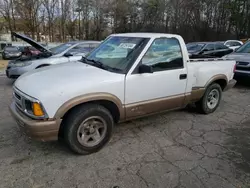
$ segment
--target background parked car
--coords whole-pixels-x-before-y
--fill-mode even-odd
[[[236,40],[229,40],[221,43],[223,44],[231,49],[235,50],[234,51],[243,45],[243,42]]]
[[[41,52],[32,46],[26,46],[25,48],[24,46],[23,53],[22,51],[23,55],[30,56],[37,55],[41,53]]]
[[[48,49],[35,41],[29,38],[24,35],[13,33],[14,36],[18,38],[23,40],[41,52],[37,55],[29,56],[22,57],[18,59],[13,61],[9,61],[6,71],[6,74],[8,78],[14,78],[14,79],[27,72],[31,70],[37,69],[42,67],[47,66],[63,63],[71,62],[81,60],[82,56],[86,56],[91,50],[98,46],[99,46],[100,42],[98,41],[75,41],[66,43],[50,49]]]
[[[224,56],[233,52],[233,50],[229,48],[220,42],[197,42],[193,43],[188,43],[187,46],[188,51],[190,55],[190,57],[200,57],[198,58],[207,57],[215,57],[219,58]]]
[[[233,53],[226,56],[224,57],[236,60],[236,69],[235,74],[236,78],[239,77],[250,77],[250,41],[249,41],[242,46]]]
[[[6,46],[3,51],[2,56],[3,59],[6,60],[15,59],[21,56],[22,54],[22,53],[18,47],[14,46]]]

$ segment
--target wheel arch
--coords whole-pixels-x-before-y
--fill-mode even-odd
[[[205,88],[206,88],[213,83],[216,83],[220,85],[223,92],[226,87],[228,83],[228,81],[227,76],[223,74],[218,74],[220,75],[216,75],[209,79],[210,80],[206,83]]]
[[[193,87],[192,89],[190,98],[188,98],[187,102],[184,103],[187,104],[190,99],[193,102],[199,101],[204,95],[206,91],[206,90],[211,84],[215,83],[219,84],[223,92],[226,87],[228,83],[228,79],[227,79],[226,75],[220,74],[221,75],[216,75],[209,79],[207,83],[206,83],[204,87]]]
[[[52,65],[47,63],[46,64],[42,64],[37,66],[36,69],[47,66],[48,66]]]
[[[117,122],[120,120],[124,119],[125,115],[125,111],[121,102],[120,99],[113,95],[108,93],[92,93],[94,94],[89,94],[76,97],[64,103],[57,111],[54,117],[54,118],[59,119],[63,119],[75,108],[81,105],[92,103],[99,104],[103,106],[109,110],[114,118],[115,122]]]

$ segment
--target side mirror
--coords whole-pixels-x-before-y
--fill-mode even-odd
[[[145,65],[144,66],[143,64],[139,66],[139,72],[140,74],[147,73],[153,73],[153,70],[151,66]]]
[[[68,52],[67,51],[64,55],[65,57],[69,57],[74,55],[73,54]]]

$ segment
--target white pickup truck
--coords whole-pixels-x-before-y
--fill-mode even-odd
[[[232,88],[237,81],[233,80],[236,61],[223,59],[190,60],[184,41],[181,36],[169,34],[143,33],[129,33],[127,34],[115,34],[108,37],[101,45],[80,61],[41,68],[22,75],[14,84],[14,97],[10,109],[14,118],[30,137],[43,141],[52,141],[62,137],[73,151],[80,154],[86,154],[97,152],[110,140],[114,124],[160,112],[184,108],[191,103],[195,103],[200,112],[207,114],[214,112],[219,105],[222,97],[222,92]]]

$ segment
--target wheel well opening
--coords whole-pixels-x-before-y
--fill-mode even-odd
[[[44,64],[40,65],[37,67],[36,68],[36,69],[47,66],[50,66],[50,64]]]
[[[215,83],[219,84],[221,87],[222,91],[226,88],[227,84],[227,81],[223,79],[219,79],[221,80],[216,80]]]
[[[72,111],[72,110],[81,106],[81,105],[88,104],[98,104],[103,106],[110,112],[114,119],[114,122],[117,123],[119,121],[120,117],[120,113],[119,109],[116,104],[110,101],[106,100],[96,100],[98,101],[94,101],[82,103],[77,105],[73,107],[65,113],[63,117],[62,118],[63,121],[62,121],[59,131],[59,137],[62,138],[63,136],[64,121],[67,117]]]

